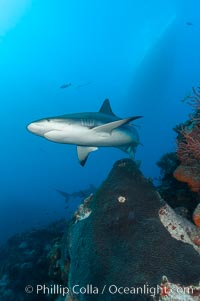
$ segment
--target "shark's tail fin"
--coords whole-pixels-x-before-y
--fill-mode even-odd
[[[135,160],[135,156],[136,148],[138,144],[134,143],[131,144],[123,146],[118,147],[123,151],[129,154],[130,158],[133,160]]]

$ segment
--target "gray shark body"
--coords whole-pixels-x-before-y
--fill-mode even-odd
[[[139,142],[139,137],[134,125],[128,124],[132,121],[141,117],[142,116],[137,116],[121,119],[113,113],[108,99],[106,99],[103,103],[99,112],[94,112],[71,114],[41,119],[28,125],[28,130],[33,133],[54,142],[66,144],[72,144],[77,145],[77,152],[80,163],[83,167],[88,157],[89,153],[98,149],[98,147],[117,147],[129,154],[132,159],[134,156],[135,150]]]
[[[71,192],[73,193],[68,193],[64,191],[57,189],[56,190],[59,194],[65,198],[66,205],[70,200],[75,200],[77,198],[81,198],[79,199],[83,200],[90,195],[95,193],[97,189],[94,185],[90,184],[89,187],[89,188],[84,189],[77,191]]]

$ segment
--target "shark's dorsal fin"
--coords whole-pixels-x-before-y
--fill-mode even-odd
[[[105,99],[99,111],[101,113],[109,115],[115,116],[115,115],[112,110],[111,107],[109,100],[110,99]]]
[[[82,166],[84,166],[90,153],[90,152],[94,151],[98,149],[98,147],[93,147],[81,146],[77,146],[77,152],[79,161]]]
[[[135,116],[133,117],[127,118],[118,120],[113,122],[107,123],[93,128],[92,131],[99,132],[109,133],[110,134],[114,129],[124,125],[134,120],[143,117],[141,116]]]

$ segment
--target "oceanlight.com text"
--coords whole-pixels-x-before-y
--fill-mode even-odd
[[[55,284],[53,285],[39,284],[35,287],[28,285],[25,287],[25,291],[28,295],[33,293],[39,295],[43,294],[44,295],[57,295],[66,296],[70,294],[77,295],[85,295],[83,294],[92,295],[105,294],[118,295],[116,294],[125,295],[148,295],[154,297],[161,294],[165,296],[174,293],[180,295],[187,294],[192,296],[193,291],[193,287],[173,287],[159,286],[153,287],[145,283],[143,286],[133,287],[135,286],[129,287],[118,286],[114,284],[109,285],[105,285],[102,287],[93,286],[91,283],[85,286],[75,285],[70,288],[66,286]]]

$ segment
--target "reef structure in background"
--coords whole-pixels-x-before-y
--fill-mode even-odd
[[[163,277],[168,288],[176,287],[186,288],[191,286],[196,289],[187,292],[187,300],[199,301],[200,262],[199,247],[200,231],[194,224],[176,214],[162,199],[150,181],[144,177],[134,162],[128,158],[115,163],[108,177],[96,193],[87,204],[87,210],[92,213],[84,219],[80,220],[74,219],[70,227],[64,244],[63,259],[70,258],[70,264],[67,285],[73,290],[73,286],[86,287],[89,283],[101,290],[106,285],[103,297],[103,301],[127,301],[131,300],[144,301],[156,299],[148,291],[133,295],[116,292],[114,296],[109,291],[110,286],[135,288],[147,286],[156,288],[160,283],[161,289],[156,298],[160,300],[183,300],[183,295],[177,294],[175,299],[170,294],[170,290],[162,291]],[[88,293],[71,295],[65,300],[90,301],[102,301],[102,294],[95,294]]]
[[[186,182],[189,186],[191,190],[195,192],[200,193],[200,87],[196,87],[198,89],[192,88],[192,95],[185,98],[184,101],[191,105],[193,112],[189,115],[189,119],[184,123],[178,125],[175,129],[178,135],[177,138],[177,156],[180,161],[180,165],[176,169],[174,172],[174,177],[178,180],[182,182]]]
[[[5,245],[0,248],[0,289],[1,301],[92,301],[137,301],[149,301],[153,300],[166,301],[200,301],[200,229],[187,219],[174,211],[163,199],[153,185],[151,181],[143,176],[136,163],[129,159],[125,159],[116,162],[107,178],[98,190],[93,194],[88,195],[68,222],[61,220],[43,229],[32,230],[12,237]],[[35,290],[30,294],[26,294],[24,289],[28,283],[34,288],[40,283],[44,283],[48,287],[56,285],[69,288],[69,293],[65,295],[59,293],[47,294],[36,294]],[[168,157],[163,161],[165,166],[169,159],[173,162],[173,156]],[[172,174],[169,168],[166,174]],[[78,293],[80,288],[84,293]]]
[[[45,284],[50,287],[53,282],[62,286],[63,281],[67,282],[67,269],[68,263],[66,258],[65,263],[65,275],[62,271],[61,266],[61,258],[62,240],[64,232],[67,231],[68,223],[64,220],[59,220],[42,229],[34,229],[12,236],[7,242],[7,243],[0,247],[0,301],[50,301],[59,300],[57,295],[39,294],[36,293],[36,286],[40,284]],[[34,290],[30,293],[26,293],[25,290],[28,284]]]
[[[169,205],[175,210],[177,214],[182,216],[186,218],[190,221],[193,221],[194,212],[200,201],[200,196],[198,193],[191,191],[187,183],[178,181],[173,175],[176,168],[181,164],[175,152],[171,153],[167,153],[163,155],[157,163],[157,165],[160,169],[160,176],[158,179],[158,184],[156,188],[162,197],[167,203]]]
[[[178,125],[175,129],[178,135],[177,138],[177,156],[180,161],[180,163],[175,170],[173,174],[178,181],[187,183],[190,189],[194,192],[200,194],[200,87],[194,88],[193,86],[192,91],[192,95],[186,97],[184,100],[186,102],[192,107],[193,112],[189,115],[189,119],[184,123]],[[196,226],[200,227],[200,214],[199,205],[198,205],[193,215],[193,220]]]

